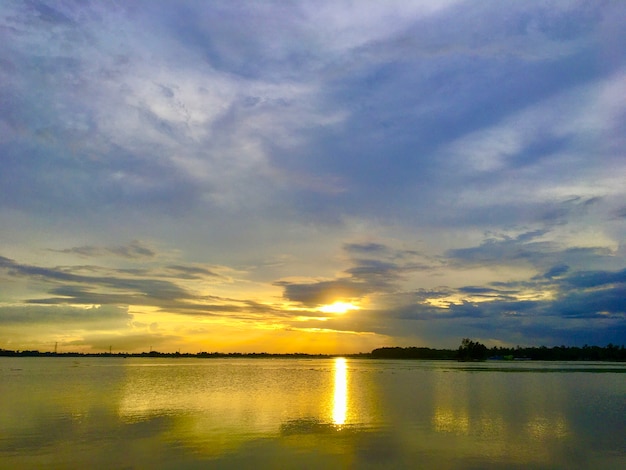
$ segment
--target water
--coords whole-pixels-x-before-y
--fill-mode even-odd
[[[461,469],[609,469],[626,468],[626,364],[586,363],[489,362],[473,364],[442,361],[381,361],[358,359],[272,359],[0,358],[0,468],[13,469],[181,469],[188,468],[261,469],[406,468]]]

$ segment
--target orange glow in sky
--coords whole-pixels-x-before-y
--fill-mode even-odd
[[[351,303],[338,301],[331,304],[322,306],[319,310],[324,313],[343,314],[347,313],[349,311],[354,310],[358,310],[359,307]]]

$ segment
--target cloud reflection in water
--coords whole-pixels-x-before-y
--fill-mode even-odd
[[[347,360],[343,358],[311,360],[238,359],[182,360],[85,358],[75,364],[59,357],[33,360],[7,358],[0,362],[0,395],[3,399],[0,424],[6,434],[0,437],[0,468],[261,468],[414,468],[417,461],[421,468],[623,468],[626,456],[623,452],[624,368],[600,374],[598,365],[586,365],[593,377],[582,370],[583,365],[533,365],[537,370],[529,373],[523,363],[504,371],[496,364],[483,363],[480,370],[467,370],[466,365],[444,362]]]

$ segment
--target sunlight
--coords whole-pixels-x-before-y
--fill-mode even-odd
[[[335,378],[333,402],[333,414],[332,418],[335,425],[342,425],[346,423],[347,407],[347,396],[348,392],[347,387],[347,367],[345,358],[335,358],[334,370]]]
[[[322,306],[319,310],[324,313],[344,314],[351,310],[358,310],[360,307],[348,302],[344,302],[338,301],[332,304]]]

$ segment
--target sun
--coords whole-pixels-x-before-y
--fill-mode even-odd
[[[354,310],[358,310],[360,307],[348,302],[344,302],[338,301],[331,304],[325,305],[319,308],[320,311],[324,313],[343,314],[347,313],[349,311]]]

